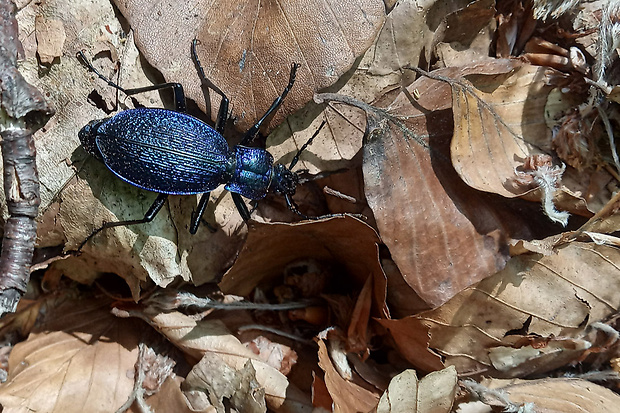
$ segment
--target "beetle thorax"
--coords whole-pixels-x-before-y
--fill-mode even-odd
[[[269,189],[280,195],[293,195],[299,182],[299,178],[296,173],[286,168],[286,166],[282,164],[276,164],[273,168],[273,177]]]

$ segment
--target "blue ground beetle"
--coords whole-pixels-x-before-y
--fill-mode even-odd
[[[87,238],[80,247],[99,232],[107,228],[145,223],[152,221],[170,195],[202,194],[196,209],[192,214],[189,232],[196,233],[209,199],[210,191],[223,184],[232,195],[235,204],[242,218],[246,221],[250,219],[250,211],[241,196],[257,201],[264,198],[270,190],[283,196],[289,209],[306,219],[316,219],[334,216],[334,214],[311,217],[300,212],[292,197],[299,182],[299,176],[292,170],[304,149],[311,143],[318,131],[299,149],[289,166],[273,163],[273,156],[265,150],[246,146],[254,140],[266,119],[277,110],[293,85],[299,64],[292,64],[288,84],[262,117],[245,134],[240,144],[230,148],[223,136],[229,108],[229,98],[207,78],[196,53],[197,40],[193,40],[191,48],[191,54],[203,86],[211,89],[221,97],[215,128],[185,113],[185,98],[182,86],[177,83],[167,83],[132,89],[124,89],[98,72],[86,58],[83,52],[78,52],[78,58],[104,82],[128,95],[172,87],[174,93],[175,109],[142,108],[123,111],[110,118],[91,121],[79,131],[79,139],[87,152],[102,162],[116,175],[130,184],[159,194],[142,219],[106,223]]]

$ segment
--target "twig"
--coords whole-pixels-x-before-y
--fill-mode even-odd
[[[0,315],[9,312],[14,312],[21,295],[25,292],[29,278],[36,237],[36,219],[40,202],[38,173],[36,167],[36,152],[32,134],[46,123],[53,111],[47,104],[39,91],[25,81],[17,69],[17,53],[23,54],[23,49],[18,39],[17,23],[15,19],[16,6],[11,1],[1,1],[0,6],[0,134],[2,142],[4,189],[9,215],[4,228],[2,250],[0,258]]]

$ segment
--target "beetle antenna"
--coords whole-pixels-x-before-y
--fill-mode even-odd
[[[325,125],[326,121],[324,120],[319,127],[312,136],[298,151],[291,162],[290,166],[288,168],[290,171],[296,165],[299,160],[299,158],[303,151],[311,144],[313,140],[318,134],[324,125]]]
[[[288,208],[293,212],[305,219],[315,219],[314,217],[310,217],[300,212],[297,205],[290,195],[288,194],[284,194],[285,200]]]

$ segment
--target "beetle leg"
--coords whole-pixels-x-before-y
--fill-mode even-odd
[[[182,85],[178,83],[171,82],[160,84],[137,88],[127,89],[123,88],[98,72],[82,51],[78,51],[77,54],[78,59],[83,63],[102,80],[106,82],[106,83],[129,96],[145,92],[158,90],[171,87],[173,89],[175,105],[175,111],[180,112],[186,112],[186,106],[185,97]]]
[[[268,118],[280,107],[284,99],[287,95],[295,82],[297,69],[302,65],[297,63],[293,63],[291,67],[290,75],[288,84],[280,95],[274,100],[272,104],[262,117],[256,122],[256,124],[249,129],[244,136],[240,144],[243,145],[247,145],[251,143],[257,136],[262,125],[265,121]]]
[[[234,193],[231,192],[232,197],[235,204],[241,216],[244,221],[248,221],[250,218],[250,212],[241,195]]]
[[[196,210],[192,212],[189,233],[194,234],[197,232],[200,222],[205,211],[210,197],[210,192],[207,192],[202,195],[200,199]],[[210,225],[209,228],[210,230],[214,230]]]
[[[115,227],[120,226],[125,226],[134,225],[151,222],[162,208],[169,194],[159,194],[155,200],[142,219],[113,222],[104,223],[105,224],[93,232],[81,243],[77,249],[77,252],[80,252],[84,245],[91,239],[100,232],[106,229]]]
[[[207,78],[197,54],[196,47],[198,42],[197,39],[193,39],[191,48],[192,58],[198,71],[202,86],[205,86],[211,89],[221,96],[221,101],[215,125],[215,129],[221,134],[223,134],[228,117],[229,105],[229,99],[212,81]],[[205,91],[203,87],[206,107],[209,108],[210,104],[208,89]]]

